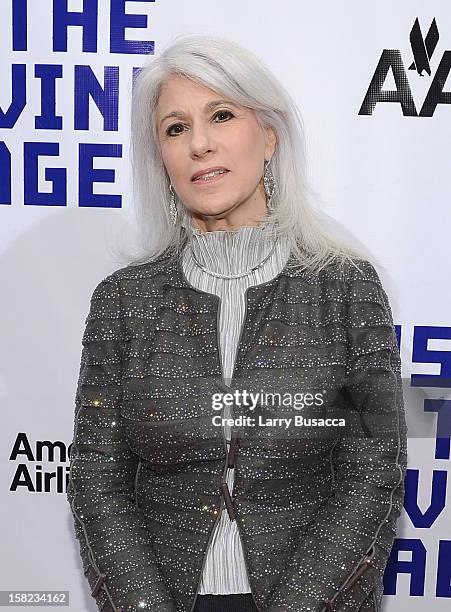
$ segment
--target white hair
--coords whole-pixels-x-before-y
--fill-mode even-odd
[[[277,186],[272,199],[273,212],[268,213],[267,221],[273,221],[277,234],[289,240],[296,262],[315,274],[329,263],[355,263],[353,259],[369,259],[365,253],[347,245],[332,232],[326,231],[327,217],[309,202],[309,195],[314,191],[308,186],[305,175],[305,154],[302,117],[295,103],[283,86],[269,70],[253,53],[234,42],[220,37],[191,35],[175,41],[156,57],[151,56],[134,80],[131,111],[131,148],[135,195],[137,249],[128,255],[129,265],[139,265],[153,260],[168,251],[180,256],[188,237],[188,231],[182,221],[187,213],[183,204],[177,203],[179,213],[176,225],[171,222],[169,213],[170,181],[162,160],[155,119],[161,86],[169,76],[177,75],[188,78],[243,106],[254,109],[257,119],[262,127],[272,127],[276,133],[277,143],[270,165]]]

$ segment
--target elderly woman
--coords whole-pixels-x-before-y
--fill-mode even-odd
[[[389,302],[374,266],[368,259],[325,232],[309,202],[303,173],[301,127],[294,102],[260,61],[237,44],[218,38],[191,36],[176,42],[144,67],[135,82],[132,109],[132,139],[145,251],[99,283],[93,293],[83,341],[68,492],[85,573],[100,611],[199,612],[378,611],[381,604],[384,573],[403,502],[406,459],[406,435],[399,355]]]

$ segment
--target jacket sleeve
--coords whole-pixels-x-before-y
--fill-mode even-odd
[[[160,574],[145,525],[135,503],[135,479],[138,467],[138,457],[131,452],[123,435],[120,413],[121,398],[122,344],[119,283],[113,273],[99,283],[92,295],[90,308],[82,341],[81,365],[75,400],[74,434],[70,455],[70,469],[67,497],[73,514],[75,534],[79,542],[84,572],[99,610],[106,612],[147,610],[151,612],[174,612],[176,608]]]
[[[365,600],[375,598],[379,608],[383,592],[383,575],[395,537],[397,520],[401,512],[404,499],[404,478],[407,465],[407,439],[401,375],[401,364],[389,302],[376,271],[370,262],[359,260],[359,266],[363,274],[353,270],[349,275],[348,316],[347,326],[348,352],[347,374],[343,391],[353,414],[352,421],[359,425],[339,440],[332,452],[334,477],[330,496],[309,525],[287,566],[287,570],[272,595],[267,612],[307,611],[312,612],[357,612]]]

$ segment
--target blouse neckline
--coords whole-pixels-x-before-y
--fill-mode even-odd
[[[240,274],[250,270],[261,263],[269,255],[275,244],[276,239],[273,223],[269,223],[266,219],[255,226],[249,226],[245,225],[233,230],[218,230],[203,232],[196,227],[190,214],[187,222],[188,230],[188,247],[192,250],[191,254],[200,265],[210,272],[228,275]]]

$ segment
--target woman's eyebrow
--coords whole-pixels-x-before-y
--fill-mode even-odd
[[[228,104],[237,107],[235,103],[230,100],[224,99],[220,99],[218,100],[214,100],[209,102],[205,105],[204,110],[207,111],[211,110],[214,108],[223,104]],[[181,111],[173,111],[163,117],[160,122],[160,127],[166,119],[174,117],[178,118],[182,118],[185,114]]]

